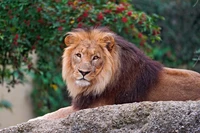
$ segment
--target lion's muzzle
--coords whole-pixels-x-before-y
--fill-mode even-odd
[[[79,69],[79,71],[78,69],[79,73],[81,73],[83,77],[91,72],[89,71],[84,71]]]

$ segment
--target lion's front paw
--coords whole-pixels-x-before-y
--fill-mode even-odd
[[[42,116],[41,117],[37,117],[29,120],[27,121],[30,122],[37,120],[44,120],[46,119]]]
[[[70,106],[68,107],[62,108],[54,112],[46,114],[46,115],[35,118],[29,120],[28,122],[38,120],[53,120],[62,118],[66,117],[70,114],[76,111],[72,106]]]
[[[38,120],[53,120],[61,118],[59,115],[59,113],[55,112],[51,112],[53,113],[44,114],[46,115],[38,117],[28,120],[28,122]]]

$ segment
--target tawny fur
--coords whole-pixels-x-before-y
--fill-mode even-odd
[[[175,69],[163,67],[160,63],[152,60],[146,56],[137,48],[131,43],[125,40],[121,37],[112,32],[106,28],[92,28],[88,29],[76,29],[66,35],[64,42],[67,46],[63,55],[63,63],[62,74],[63,78],[66,82],[69,93],[73,100],[72,106],[60,110],[54,113],[45,115],[44,119],[53,119],[66,116],[70,113],[81,109],[90,108],[106,105],[129,103],[144,101],[164,101],[173,100],[175,101],[196,100],[200,99],[200,74],[196,72],[188,70]],[[84,77],[88,80],[78,80],[81,76],[80,70],[89,73]],[[98,55],[98,60],[93,60],[94,55]]]

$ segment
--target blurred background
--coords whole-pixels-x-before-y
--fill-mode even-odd
[[[112,30],[129,41],[134,43],[138,47],[147,55],[153,59],[158,61],[169,67],[192,69],[200,72],[200,67],[198,62],[200,51],[200,2],[197,0],[161,0],[157,1],[151,0],[113,0],[109,1],[105,0],[53,0],[49,1],[41,0],[0,0],[0,128],[7,127],[19,123],[24,122],[34,117],[42,115],[56,110],[59,108],[70,105],[70,99],[66,90],[66,86],[61,77],[61,57],[65,46],[62,41],[64,34],[74,28],[89,26],[108,26]]]

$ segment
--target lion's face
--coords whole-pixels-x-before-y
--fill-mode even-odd
[[[91,92],[95,94],[99,94],[103,92],[108,84],[111,82],[118,67],[118,57],[117,46],[115,46],[114,38],[113,38],[111,33],[106,33],[95,30],[89,33],[81,30],[74,32],[69,32],[65,38],[64,41],[67,46],[64,52],[63,57],[63,65],[62,72],[63,78],[66,82],[71,96],[74,97],[78,94],[82,93],[87,94]]]
[[[80,86],[81,87],[85,87],[91,85],[93,80],[95,80],[95,79],[101,72],[104,66],[105,59],[103,55],[103,51],[98,44],[94,44],[98,42],[92,42],[89,40],[83,40],[85,41],[81,41],[77,47],[76,47],[72,53],[71,58],[71,62],[73,69],[73,76],[75,80],[76,85]]]

